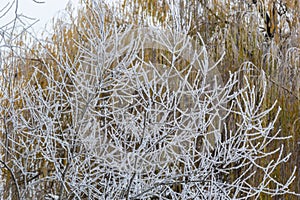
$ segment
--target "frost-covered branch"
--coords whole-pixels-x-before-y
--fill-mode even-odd
[[[275,104],[269,108],[264,106],[266,95],[267,82],[263,70],[258,78],[262,84],[258,86],[251,83],[246,73],[252,68],[244,68],[229,75],[229,79],[224,82],[217,68],[223,57],[211,66],[205,46],[200,35],[193,39],[188,36],[188,32],[179,27],[147,27],[121,26],[115,21],[105,23],[105,9],[94,2],[89,8],[91,13],[82,13],[84,27],[76,26],[76,30],[81,36],[71,41],[67,36],[73,32],[61,31],[52,39],[58,38],[55,44],[39,44],[43,50],[36,52],[40,62],[28,66],[28,74],[15,79],[11,79],[11,72],[4,70],[3,80],[12,80],[1,86],[1,136],[5,139],[0,143],[3,150],[1,163],[14,175],[12,180],[6,175],[7,183],[15,182],[21,198],[85,199],[147,199],[151,198],[168,199],[241,199],[258,198],[261,194],[278,195],[294,192],[289,191],[289,186],[295,178],[295,170],[286,182],[280,181],[274,174],[275,170],[289,159],[290,154],[284,155],[284,146],[272,148],[273,142],[287,139],[290,137],[280,137],[275,125],[280,110]],[[26,66],[21,62],[15,62],[15,66]],[[68,49],[67,43],[72,43],[74,49]]]

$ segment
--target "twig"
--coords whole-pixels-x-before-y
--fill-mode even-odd
[[[1,160],[0,161],[0,162],[9,172],[10,173],[16,188],[17,192],[16,191],[17,199],[20,199],[20,190],[15,176],[13,172],[9,166],[4,162]]]

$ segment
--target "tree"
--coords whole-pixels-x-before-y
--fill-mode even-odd
[[[1,134],[1,150],[0,162],[1,170],[0,175],[1,179],[0,186],[0,196],[6,197],[4,190],[8,190],[13,192],[16,198],[20,198],[20,189],[17,182],[16,176],[19,172],[12,168],[10,158],[19,155],[15,154],[9,154],[6,148],[12,143],[8,138],[13,137],[10,133],[13,127],[13,124],[11,120],[14,116],[10,115],[11,111],[15,108],[9,106],[19,102],[16,96],[21,86],[17,80],[19,80],[18,73],[23,70],[18,67],[18,64],[25,62],[24,58],[22,57],[25,48],[26,38],[24,35],[27,31],[34,23],[32,18],[19,13],[19,0],[15,0],[13,1],[4,1],[0,7],[0,74],[1,90],[0,94],[1,126],[0,130]],[[5,186],[5,181],[13,183]],[[41,2],[35,2],[36,3],[43,3]]]
[[[258,198],[261,194],[279,195],[287,193],[294,194],[288,188],[294,179],[294,172],[286,182],[279,182],[274,173],[277,167],[287,161],[289,157],[283,155],[284,146],[269,150],[275,140],[283,140],[289,137],[280,137],[274,127],[280,109],[274,104],[266,109],[263,103],[266,96],[267,81],[264,72],[256,69],[254,65],[247,63],[238,71],[230,74],[227,80],[223,81],[218,71],[222,58],[212,65],[204,42],[200,35],[194,38],[189,37],[188,30],[179,23],[169,24],[164,27],[153,27],[137,28],[110,10],[100,2],[92,1],[85,4],[78,16],[71,24],[57,23],[53,37],[45,43],[39,42],[21,53],[27,59],[21,59],[8,55],[14,62],[6,62],[3,66],[3,80],[11,80],[11,67],[27,69],[18,72],[12,85],[7,84],[1,87],[1,111],[3,118],[1,123],[2,149],[3,176],[7,186],[5,197],[14,199],[23,198],[84,199],[171,199],[241,199]],[[254,85],[251,78],[257,73],[256,79],[258,84]],[[270,162],[266,161],[272,156],[277,158]],[[276,115],[272,118],[269,114],[275,110]],[[173,13],[175,19],[179,19],[178,13]]]
[[[236,71],[242,66],[251,62],[259,69],[263,69],[266,74],[268,85],[267,93],[263,106],[265,110],[272,105],[275,100],[282,109],[275,125],[275,131],[281,130],[280,136],[287,136],[292,135],[291,139],[284,141],[275,141],[273,145],[279,147],[282,145],[286,146],[285,155],[289,152],[293,152],[291,160],[284,166],[280,166],[275,173],[277,177],[281,177],[281,180],[287,180],[291,173],[294,166],[300,167],[298,160],[299,144],[299,132],[300,124],[299,118],[300,108],[299,104],[300,94],[299,57],[300,59],[299,42],[299,13],[300,5],[298,0],[290,0],[238,1],[233,0],[223,1],[214,0],[208,1],[197,0],[191,1],[170,1],[166,0],[158,1],[151,1],[126,0],[123,5],[131,5],[128,7],[124,6],[124,11],[127,15],[137,12],[142,14],[131,17],[140,23],[142,23],[141,17],[144,21],[151,21],[157,25],[176,23],[186,27],[186,22],[190,22],[191,26],[187,27],[189,35],[193,37],[199,33],[205,42],[209,58],[209,62],[213,65],[221,56],[225,51],[226,53],[218,68],[224,80],[228,79],[229,71]],[[297,179],[295,183],[291,185],[291,189],[300,192],[300,179]],[[161,16],[160,11],[161,5],[164,5],[164,20],[157,20],[157,16]],[[259,85],[259,79],[251,78],[252,84]],[[278,198],[292,199],[296,197],[286,195]],[[181,16],[176,19],[172,17],[175,12]],[[270,115],[275,118],[276,112],[271,112]],[[155,4],[156,9],[152,6],[147,6],[147,4]],[[259,96],[260,91],[256,90]],[[144,13],[149,13],[150,17]],[[261,198],[269,198],[265,196]]]

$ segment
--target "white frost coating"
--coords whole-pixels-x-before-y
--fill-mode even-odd
[[[49,73],[44,74],[49,86],[46,90],[41,87],[36,73],[33,74],[32,81],[23,87],[19,86],[12,91],[7,87],[1,87],[1,94],[18,94],[22,102],[22,109],[0,106],[0,113],[7,113],[5,120],[9,127],[9,135],[3,121],[1,121],[1,132],[7,133],[7,139],[12,145],[1,142],[1,147],[7,152],[2,157],[1,166],[5,167],[7,154],[19,152],[19,157],[10,157],[14,167],[12,173],[17,181],[11,183],[16,184],[20,198],[45,199],[151,199],[242,199],[257,198],[261,194],[277,195],[291,193],[288,188],[294,179],[294,172],[286,183],[281,183],[272,175],[278,166],[286,161],[290,157],[283,154],[283,146],[266,153],[267,148],[275,140],[282,139],[273,130],[278,114],[268,121],[269,113],[275,109],[275,105],[268,109],[262,107],[265,96],[266,82],[263,71],[259,78],[262,83],[260,96],[255,92],[258,86],[251,86],[246,76],[238,76],[254,68],[243,69],[229,76],[228,81],[223,84],[217,71],[218,63],[210,68],[207,53],[200,36],[193,41],[179,27],[162,29],[149,28],[139,29],[128,27],[122,31],[113,26],[104,29],[102,22],[102,8],[97,8],[98,23],[94,28],[101,31],[96,34],[90,33],[87,44],[80,44],[74,62],[68,61],[57,63],[57,68],[61,73],[54,76],[52,66],[44,66]],[[164,59],[164,63],[156,61],[158,55],[146,60],[146,53],[148,48],[158,50]],[[15,102],[14,96],[2,95],[1,101]],[[186,66],[181,66],[176,61],[186,59]],[[39,163],[39,168],[33,172],[35,162]],[[273,160],[267,163],[263,162],[272,156]],[[258,178],[258,172],[261,178],[257,182],[252,179]],[[26,178],[26,185],[19,184]],[[51,191],[43,190],[51,185]],[[42,70],[36,67],[36,71]]]

